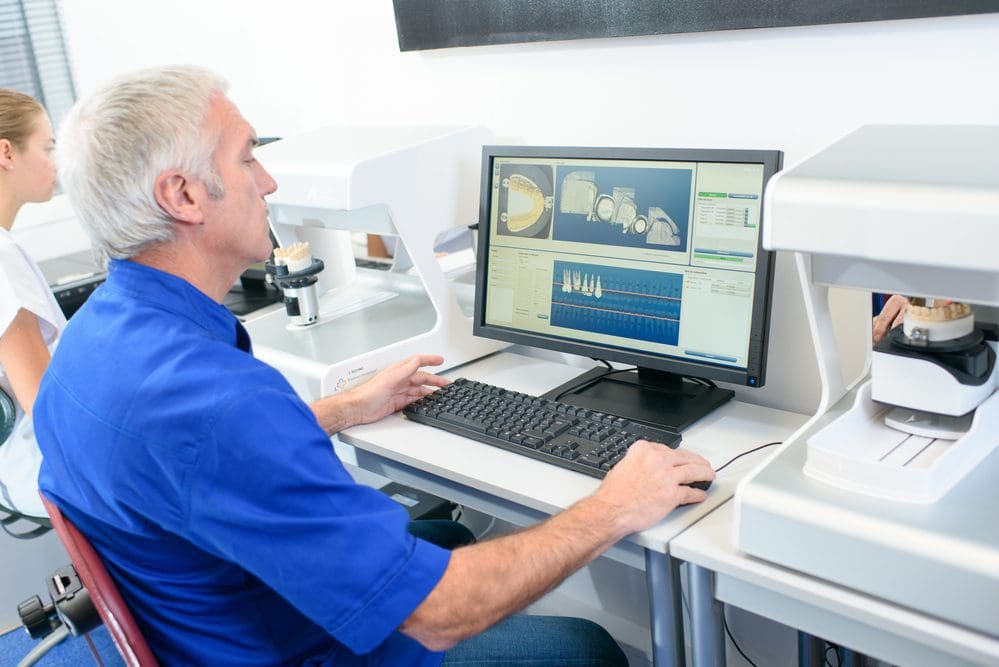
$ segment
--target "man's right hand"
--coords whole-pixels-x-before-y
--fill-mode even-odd
[[[607,475],[593,498],[607,505],[610,516],[623,532],[622,536],[648,528],[660,521],[679,505],[701,502],[707,497],[706,492],[686,485],[695,482],[713,481],[715,474],[709,462],[701,456],[684,449],[671,449],[664,445],[640,440],[633,444],[626,455]]]
[[[692,482],[714,480],[714,472],[705,458],[684,450],[673,450],[664,445],[638,440],[623,459],[610,471],[597,491],[546,521],[525,530],[457,549],[452,554],[447,570],[437,586],[401,626],[401,631],[434,650],[443,651],[525,607],[625,536],[657,523],[678,505],[699,502],[706,498],[706,492],[683,485]]]

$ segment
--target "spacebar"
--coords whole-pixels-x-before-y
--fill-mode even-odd
[[[471,419],[452,413],[439,413],[436,418],[443,422],[469,429],[476,432],[485,433],[487,426],[483,421]]]

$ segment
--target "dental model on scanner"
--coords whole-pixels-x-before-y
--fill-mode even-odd
[[[805,475],[848,490],[889,499],[925,503],[936,501],[994,447],[999,433],[999,394],[997,390],[997,325],[977,322],[968,304],[945,301],[940,305],[928,299],[929,306],[912,305],[907,309],[902,326],[893,328],[873,349],[870,380],[859,387],[853,406],[839,418],[809,438]]]
[[[283,291],[286,312],[291,323],[298,326],[308,326],[316,323],[319,317],[319,306],[316,286],[318,275],[324,268],[323,260],[312,258],[308,242],[299,242],[287,247],[279,247],[274,249],[274,261],[265,263],[266,271]]]
[[[998,302],[996,248],[999,169],[986,146],[999,144],[999,129],[990,127],[924,126],[865,126],[816,155],[779,173],[768,185],[765,246],[796,253],[818,358],[823,393],[815,420],[822,428],[809,428],[804,474],[812,479],[866,496],[913,503],[932,503],[943,497],[999,444],[999,397],[996,393],[996,326],[975,320],[972,304],[992,305]],[[890,331],[872,350],[870,376],[849,389],[841,376],[828,302],[829,285],[925,297],[927,305],[915,305],[907,311],[903,325]]]
[[[996,327],[978,317],[999,303],[999,160],[999,126],[874,125],[862,127],[772,178],[765,194],[764,247],[794,253],[813,340],[822,392],[814,416],[738,485],[733,508],[733,543],[740,552],[861,595],[866,606],[889,603],[918,630],[903,636],[889,628],[877,628],[885,654],[871,653],[894,664],[997,664],[999,652],[999,521],[999,394],[996,389]],[[917,296],[934,301],[911,309],[904,322],[870,350],[870,373],[851,381],[843,376],[830,299],[832,287]],[[813,628],[828,624],[856,636],[857,617],[846,610],[812,617]],[[871,336],[870,305],[852,321],[838,324]],[[805,609],[819,609],[814,597]]]
[[[245,322],[257,356],[281,371],[303,398],[311,401],[361,383],[389,364],[418,353],[439,354],[445,358],[441,370],[479,358],[505,346],[498,342],[472,337],[473,265],[468,265],[464,274],[445,272],[433,249],[437,237],[476,221],[482,147],[493,138],[487,129],[476,127],[327,127],[264,145],[257,152],[280,187],[268,197],[271,229],[279,245],[271,275],[285,290],[286,311],[272,311]],[[396,238],[394,257],[390,270],[356,267],[350,234],[364,233]]]

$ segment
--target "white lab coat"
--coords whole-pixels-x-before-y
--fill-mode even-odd
[[[51,354],[66,323],[65,319],[40,269],[14,240],[9,231],[0,227],[0,337],[7,330],[19,310],[23,308],[33,313],[37,318],[43,339]],[[47,517],[37,491],[37,478],[42,456],[36,443],[32,421],[18,402],[2,366],[0,364],[0,386],[14,401],[17,414],[13,434],[0,445],[0,504],[27,515]]]

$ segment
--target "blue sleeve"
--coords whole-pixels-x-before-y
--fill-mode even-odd
[[[408,515],[402,507],[377,490],[355,483],[335,454],[329,438],[318,425],[311,410],[292,393],[274,388],[256,389],[231,401],[222,409],[193,469],[187,524],[201,548],[240,565],[277,592],[358,655],[367,653],[385,640],[425,598],[442,577],[451,553],[407,533]]]

